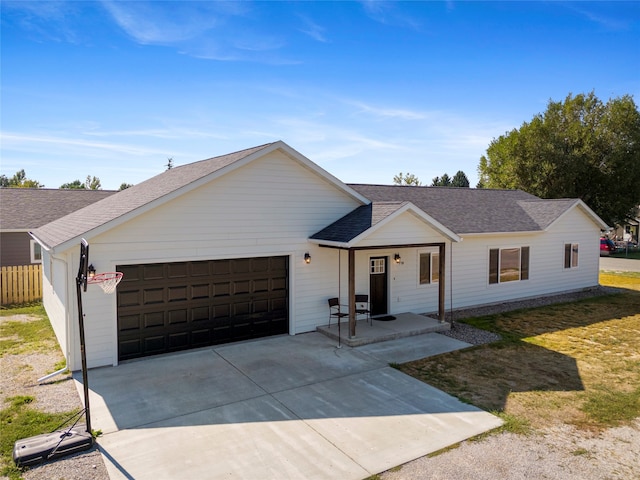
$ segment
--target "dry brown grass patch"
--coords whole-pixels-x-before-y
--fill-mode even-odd
[[[624,277],[619,283],[632,286],[625,293],[589,299],[578,302],[507,313],[466,320],[473,325],[497,332],[503,336],[503,341],[412,362],[400,366],[401,370],[432,385],[484,409],[523,419],[535,428],[566,423],[585,429],[595,429],[626,423],[640,415],[640,292],[640,277]],[[613,286],[621,287],[612,280]]]

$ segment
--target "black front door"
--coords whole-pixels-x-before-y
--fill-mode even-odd
[[[370,292],[371,316],[388,314],[388,303],[387,292],[388,288],[387,273],[387,257],[372,257],[370,260]]]

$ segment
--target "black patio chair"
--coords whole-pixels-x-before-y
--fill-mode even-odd
[[[328,298],[328,302],[330,310],[329,315],[329,328],[331,325],[331,318],[337,318],[339,325],[341,318],[350,316],[349,314],[341,311],[341,306],[339,302],[339,298]]]
[[[365,315],[368,323],[372,324],[369,300],[368,299],[368,295],[360,294],[356,294],[355,297],[356,310],[355,311],[357,316],[361,315]]]

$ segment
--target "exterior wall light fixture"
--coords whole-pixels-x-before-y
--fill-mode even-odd
[[[401,262],[401,257],[399,253],[396,253],[394,256],[394,260],[396,264],[400,264]]]
[[[91,278],[95,277],[96,273],[96,270],[92,263],[87,268],[87,274],[89,278]]]
[[[310,253],[306,252],[304,255],[304,259],[305,263],[309,264],[311,261],[311,257]]]

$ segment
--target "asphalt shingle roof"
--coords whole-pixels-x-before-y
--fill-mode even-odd
[[[242,159],[271,145],[267,144],[173,168],[150,179],[133,186],[105,199],[69,214],[34,231],[35,236],[48,247],[55,247],[74,239],[138,209]]]
[[[316,234],[310,238],[340,242],[348,242],[410,202],[450,230],[458,234],[505,232],[527,232],[543,230],[578,201],[570,199],[544,200],[519,190],[500,190],[410,186],[350,184],[350,188],[373,203],[360,207]],[[54,248],[88,233],[154,202],[253,154],[274,145],[270,143],[263,145],[170,169],[146,181],[110,196],[55,220],[35,230],[34,234],[44,245]]]
[[[411,186],[350,184],[350,187],[373,202],[408,201],[457,234],[504,232],[518,232],[541,231],[578,201],[574,199],[544,200],[520,190],[504,190]]]
[[[384,219],[406,204],[408,202],[381,202],[361,206],[327,227],[310,237],[314,239],[337,242],[348,242]]]
[[[0,230],[26,230],[35,229],[91,204],[115,194],[115,191],[101,190],[73,189],[14,188],[0,188]]]

